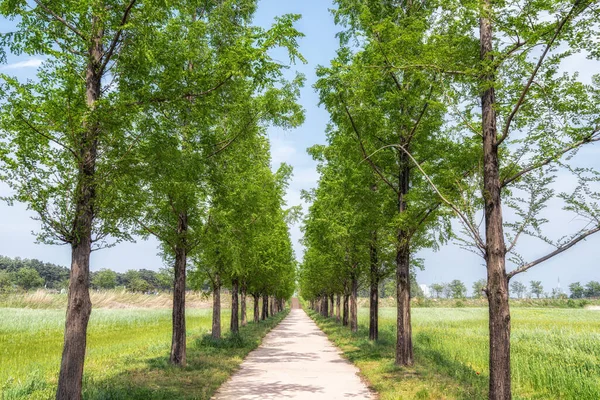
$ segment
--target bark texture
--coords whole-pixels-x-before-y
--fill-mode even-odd
[[[350,327],[352,332],[358,332],[357,307],[358,285],[358,277],[354,273],[351,278],[351,285],[350,308]]]
[[[259,303],[260,299],[259,295],[255,294],[253,294],[253,319],[255,323],[258,323],[260,320],[260,310]]]
[[[396,277],[397,283],[397,332],[396,355],[395,363],[398,365],[408,366],[413,365],[414,360],[413,356],[412,335],[411,315],[410,304],[410,254],[407,242],[403,241],[405,245],[401,246],[397,254],[397,273]]]
[[[374,243],[371,244],[370,249],[370,286],[369,309],[369,339],[374,341],[378,340],[378,291],[379,281],[378,260],[377,249],[375,243],[377,239],[376,233],[373,234],[374,239]]]
[[[343,307],[343,314],[342,325],[344,326],[348,326],[349,320],[349,295],[345,294],[344,296]]]
[[[96,197],[96,162],[98,147],[99,126],[96,122],[86,125],[82,134],[79,154],[75,207],[75,214],[73,222],[71,248],[72,256],[63,349],[56,395],[57,400],[80,400],[82,395],[82,384],[86,347],[87,328],[92,307],[89,292],[89,266],[92,242],[92,229],[94,217],[94,205]],[[103,51],[102,38],[103,34],[98,17],[92,17],[92,36],[89,52],[89,59],[86,69],[86,104],[89,110],[93,111],[101,95],[101,81],[103,72],[101,70]]]
[[[241,323],[242,327],[247,325],[247,306],[246,301],[247,293],[246,284],[242,284],[241,295]]]
[[[329,297],[328,318],[329,317],[333,317],[334,315],[334,296],[332,293]]]
[[[487,290],[489,306],[489,355],[490,365],[489,400],[511,400],[510,332],[511,328],[510,319],[508,281],[506,274],[505,261],[506,249],[503,228],[503,221],[501,201],[501,186],[499,172],[496,103],[494,86],[496,73],[492,70],[481,78],[484,89],[482,96],[482,119],[484,163],[484,181],[483,196],[485,204],[486,256],[488,285]],[[493,30],[490,16],[491,8],[490,0],[484,0],[480,22],[480,33],[481,59],[488,62],[493,61]]]
[[[320,312],[323,317],[328,317],[328,297],[327,295],[323,295],[321,298],[321,308]]]
[[[239,334],[239,280],[236,278],[232,280],[232,303],[231,310],[230,329],[231,333],[235,334]]]
[[[170,358],[171,363],[178,366],[186,366],[186,339],[185,306],[186,274],[187,250],[186,235],[188,228],[187,213],[181,212],[178,219],[178,236],[181,238],[175,249],[175,274],[173,294],[172,329],[172,340]]]
[[[221,303],[220,299],[221,289],[221,282],[220,277],[218,274],[215,278],[215,286],[213,289],[213,305],[212,322],[212,326],[211,337],[214,339],[221,339]]]
[[[262,312],[261,319],[264,320],[269,317],[268,302],[268,295],[263,295]]]
[[[414,363],[412,339],[411,311],[410,306],[410,233],[403,229],[399,229],[397,236],[396,269],[397,309],[397,333],[396,354],[395,361],[397,365],[410,366]],[[403,152],[399,154],[399,163],[401,167],[400,173],[398,177],[399,190],[398,195],[398,212],[401,216],[407,209],[406,195],[410,192],[410,161],[405,153]]]
[[[336,299],[336,321],[339,322],[341,321],[341,295],[339,294],[337,294]]]

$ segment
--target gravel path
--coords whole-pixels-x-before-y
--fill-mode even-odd
[[[340,352],[327,338],[303,310],[294,308],[284,320],[266,336],[261,346],[247,356],[240,368],[218,391],[213,400],[264,399],[359,399],[375,399],[375,397],[357,375],[358,369],[340,356]]]

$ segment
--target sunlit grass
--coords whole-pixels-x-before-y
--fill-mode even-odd
[[[92,312],[89,328],[84,380],[84,399],[148,399],[189,398],[208,399],[236,368],[248,352],[257,346],[264,334],[283,317],[282,313],[266,322],[242,328],[240,338],[228,337],[230,310],[223,310],[222,327],[225,336],[224,340],[215,342],[206,338],[211,326],[211,311],[206,309],[190,309],[186,310],[188,335],[188,366],[183,369],[171,367],[168,362],[171,336],[171,310],[139,309],[115,310],[97,309]],[[62,347],[65,311],[59,310],[19,309],[0,309],[0,385],[3,399],[21,398],[34,399],[48,399],[53,397],[60,363]]]
[[[380,343],[374,344],[368,341],[368,309],[360,309],[359,314],[360,331],[354,335],[331,320],[326,321],[313,314],[327,334],[342,348],[348,358],[357,364],[366,378],[381,395],[381,399],[478,399],[487,397],[488,358],[487,309],[467,308],[414,308],[412,316],[416,364],[414,368],[396,368],[393,362],[395,338],[396,309],[391,308],[380,309]],[[513,399],[564,399],[591,400],[600,399],[600,311],[578,309],[548,309],[521,308],[512,310],[512,355]]]

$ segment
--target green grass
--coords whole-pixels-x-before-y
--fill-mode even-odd
[[[285,316],[285,311],[267,321],[242,327],[238,337],[229,336],[229,310],[223,310],[222,323],[225,339],[215,342],[208,336],[211,324],[211,309],[188,309],[185,314],[188,333],[188,365],[183,369],[171,367],[168,362],[171,334],[171,310],[136,309],[118,310],[96,309],[92,312],[88,333],[88,340],[84,378],[84,398],[96,400],[105,399],[209,399],[216,390],[236,369],[246,355],[260,344],[263,336]],[[53,399],[61,356],[65,310],[55,310],[0,308],[0,399]]]
[[[324,319],[311,311],[312,316],[326,333],[360,369],[363,375],[380,394],[382,399],[483,399],[487,397],[488,367],[487,309],[475,308],[417,308],[412,311],[413,336],[416,364],[411,368],[400,368],[393,366],[396,310],[392,308],[380,309],[380,342],[374,343],[368,342],[368,309],[359,309],[359,332],[353,334],[330,319]],[[520,308],[512,310],[512,378],[514,399],[555,399],[592,400],[600,399],[600,311],[577,309],[560,309]]]

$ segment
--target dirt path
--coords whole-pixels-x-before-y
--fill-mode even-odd
[[[340,356],[339,351],[326,337],[302,309],[293,308],[285,320],[283,321],[267,335],[259,348],[249,354],[238,372],[219,389],[213,400],[262,399],[360,399],[374,399],[375,397],[357,375],[358,369]]]

